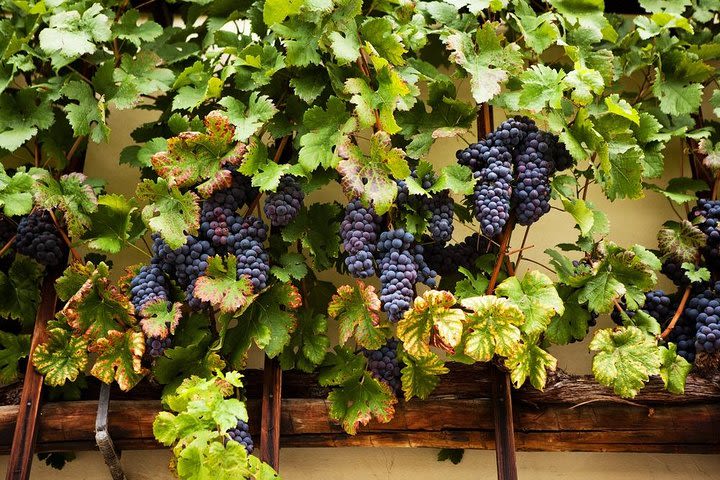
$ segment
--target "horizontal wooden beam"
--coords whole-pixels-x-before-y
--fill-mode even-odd
[[[692,377],[688,383],[687,397],[666,394],[654,382],[630,404],[619,401],[598,385],[561,376],[553,379],[544,393],[521,389],[517,394],[514,411],[517,448],[528,451],[578,451],[720,453],[720,389],[712,382]],[[494,449],[492,406],[490,398],[458,398],[450,395],[446,386],[442,386],[451,376],[440,385],[441,394],[424,401],[399,402],[394,419],[386,424],[371,422],[355,436],[346,435],[328,415],[328,403],[322,398],[284,398],[282,404],[281,427],[281,446],[286,447],[379,446]],[[40,413],[37,451],[94,449],[94,420],[97,408],[97,401],[46,403]],[[161,406],[158,400],[111,400],[109,415],[110,434],[119,449],[145,449],[162,448],[154,441],[152,423]],[[18,411],[17,406],[0,406],[0,453],[8,452]],[[251,427],[257,436],[260,416],[260,401],[252,398],[248,403]],[[284,390],[298,388],[309,376],[291,372],[285,374]],[[246,377],[251,384],[252,374]]]

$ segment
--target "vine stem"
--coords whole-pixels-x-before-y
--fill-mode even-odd
[[[66,244],[69,248],[75,261],[82,262],[82,258],[71,243],[69,238],[65,232],[61,227],[54,213],[51,209],[47,209],[57,229],[60,233],[62,237]]]
[[[273,160],[277,164],[291,136],[287,135],[282,138],[275,154]],[[246,212],[245,216],[250,215],[253,210],[257,207],[259,207],[259,203],[263,195],[260,191],[253,201],[249,206]]]
[[[15,235],[10,239],[9,239],[5,245],[4,245],[0,251],[0,257],[6,253],[9,248],[13,245],[17,238],[17,235]]]
[[[679,305],[673,317],[668,325],[661,334],[659,338],[665,339],[669,336],[683,312],[686,304],[688,300],[692,289],[690,284],[685,289],[683,296]]]
[[[79,147],[81,143],[85,138],[85,135],[81,135],[76,138],[76,139],[66,156],[66,160],[69,161],[71,160]]]
[[[532,244],[527,246],[522,246],[519,248],[510,251],[506,254],[509,256],[513,255],[520,252],[534,248],[535,246],[536,245]]]
[[[506,255],[506,251],[510,241],[515,223],[515,217],[511,214],[503,232],[500,244],[500,250],[490,278],[488,286],[485,294],[490,295],[493,293],[496,286],[499,274]]]

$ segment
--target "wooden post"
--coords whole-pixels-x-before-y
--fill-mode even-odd
[[[32,363],[32,356],[37,346],[46,340],[47,334],[46,330],[47,322],[54,317],[57,299],[54,284],[60,273],[61,269],[57,268],[48,271],[43,281],[41,291],[41,301],[37,312],[23,385],[17,420],[15,428],[6,477],[7,480],[29,480],[37,433],[38,414],[40,407],[43,382],[43,376],[36,371]]]
[[[492,368],[492,392],[497,473],[498,480],[517,480],[516,454],[510,379],[508,373],[497,368]],[[494,122],[492,107],[486,103],[481,105],[477,118],[477,135],[479,141],[492,131]],[[507,242],[510,232],[506,232],[505,241],[500,248],[507,248]],[[513,221],[509,221],[507,228],[512,228]],[[494,289],[494,284],[489,287],[489,291]]]
[[[278,359],[271,359],[266,356],[264,366],[263,389],[261,408],[261,422],[260,455],[261,460],[269,464],[277,471],[279,471],[280,427],[282,396],[282,371]]]

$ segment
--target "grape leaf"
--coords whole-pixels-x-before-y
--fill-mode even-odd
[[[87,135],[93,141],[98,143],[108,140],[109,136],[110,130],[106,122],[106,108],[104,98],[96,99],[95,94],[88,84],[80,81],[73,80],[65,84],[61,91],[62,95],[71,100],[77,101],[79,103],[68,103],[65,107],[67,118],[71,125],[75,136],[83,136]]]
[[[51,102],[39,97],[35,89],[27,88],[19,91],[13,95],[7,92],[0,95],[0,148],[12,152],[18,149],[40,131],[48,128],[54,123],[54,114]]]
[[[146,20],[139,24],[140,16],[139,10],[134,9],[130,9],[123,14],[118,21],[113,24],[112,30],[117,38],[128,41],[139,49],[143,43],[150,42],[160,36],[163,31],[162,27],[157,23],[151,20]]]
[[[708,185],[705,181],[682,177],[670,179],[667,187],[663,188],[653,184],[645,184],[645,187],[661,194],[670,200],[680,204],[684,204],[690,202],[695,202],[697,199],[697,193],[708,189]]]
[[[170,335],[174,334],[182,316],[181,303],[177,302],[170,305],[168,301],[158,298],[158,299],[145,303],[141,312],[142,319],[140,320],[140,324],[143,331],[149,339],[150,337],[163,339]]]
[[[290,284],[276,284],[260,294],[255,300],[238,318],[237,326],[228,330],[222,351],[233,366],[240,368],[244,364],[248,350],[254,342],[260,348],[271,358],[277,357],[290,342],[292,332],[297,328],[297,319],[294,311],[301,306],[302,300],[296,288]]]
[[[340,422],[346,433],[353,435],[357,433],[358,426],[367,424],[373,419],[381,423],[386,423],[390,421],[394,413],[394,406],[397,401],[387,385],[373,378],[368,371],[360,377],[349,380],[333,390],[328,396],[329,408],[328,412],[331,418]]]
[[[547,340],[554,344],[565,345],[574,340],[579,341],[583,340],[587,334],[590,322],[592,317],[588,310],[578,302],[578,296],[579,292],[571,287],[560,285],[558,287],[558,293],[563,300],[564,306],[564,310],[562,314],[556,314],[551,320],[545,333]]]
[[[31,339],[31,335],[17,335],[10,333],[0,331],[0,360],[0,383],[7,385],[15,381],[19,376],[19,361],[29,355]]]
[[[335,168],[339,160],[335,150],[340,145],[346,141],[348,133],[352,132],[356,126],[356,121],[346,110],[344,102],[336,97],[330,97],[327,102],[327,111],[317,105],[309,109],[304,113],[299,143],[300,147],[298,155],[298,162],[308,173],[321,166],[325,168]]]
[[[61,176],[59,182],[48,175],[44,175],[39,179],[36,198],[39,205],[48,209],[58,209],[64,212],[64,219],[70,235],[80,237],[91,225],[91,214],[98,209],[98,201],[92,186],[87,181],[87,177],[80,173],[75,172]]]
[[[53,65],[58,68],[67,64],[76,58],[82,55],[94,53],[97,49],[96,42],[105,42],[111,38],[111,20],[103,12],[103,6],[96,2],[82,13],[75,10],[68,10],[53,14],[48,20],[48,27],[40,31],[39,36],[40,48],[51,56]]]
[[[151,52],[142,51],[133,57],[127,54],[123,54],[120,66],[113,71],[113,79],[118,85],[117,92],[111,97],[111,102],[117,109],[127,109],[133,107],[142,99],[142,95],[151,95],[157,92],[163,93],[169,90],[173,84],[175,77],[171,69],[163,68],[158,68],[162,61],[157,55]]]
[[[362,354],[354,352],[344,346],[336,345],[332,352],[328,352],[319,370],[318,381],[321,386],[338,386],[363,376],[367,365],[367,360]]]
[[[433,191],[440,191],[448,189],[452,192],[461,195],[468,195],[472,193],[474,189],[475,182],[472,176],[472,172],[467,166],[456,164],[445,166],[442,170],[437,183],[430,189]]]
[[[660,71],[656,69],[656,76],[652,88],[653,93],[657,96],[660,104],[660,108],[663,113],[676,116],[694,113],[698,111],[702,101],[702,85],[698,83],[688,83],[684,80],[680,79],[671,79],[665,78]]]
[[[272,265],[270,272],[281,281],[286,283],[291,281],[291,279],[300,280],[306,276],[308,272],[307,266],[304,258],[300,253],[289,252],[280,256],[279,261],[279,265]]]
[[[283,229],[281,233],[284,241],[290,243],[300,241],[303,248],[309,251],[314,261],[315,267],[319,272],[332,266],[334,259],[338,257],[340,246],[339,233],[340,223],[337,219],[342,209],[336,204],[314,203],[309,208],[301,210],[295,220]]]
[[[327,334],[327,318],[323,315],[314,315],[311,310],[304,309],[298,315],[298,326],[291,336],[291,340],[280,355],[280,362],[283,370],[289,370],[295,368],[308,373],[314,372],[323,361],[330,344],[330,340]]]
[[[38,263],[25,256],[17,254],[7,273],[0,271],[0,297],[3,301],[0,305],[0,315],[10,318],[19,320],[22,324],[27,326],[32,325],[35,320],[36,312],[40,299],[40,285],[43,275],[43,269]]]
[[[271,25],[282,22],[289,16],[293,16],[298,14],[305,3],[305,0],[266,0],[263,7],[263,20],[266,25]]]
[[[521,310],[507,299],[488,295],[463,299],[461,305],[472,312],[466,316],[465,327],[461,343],[462,351],[476,361],[489,361],[495,354],[506,356],[511,354],[518,348],[521,338],[519,326],[523,324],[524,318]]]
[[[142,209],[142,218],[153,230],[159,232],[168,245],[173,249],[178,248],[185,243],[187,234],[195,234],[199,225],[199,217],[200,209],[198,203],[198,196],[191,191],[182,193],[178,187],[170,187],[165,179],[159,177],[156,182],[146,179],[136,188],[136,195],[140,200],[150,202]]]
[[[406,401],[415,396],[421,399],[426,399],[441,380],[437,377],[446,373],[449,371],[442,360],[435,353],[430,353],[421,357],[404,356],[403,359],[404,366],[401,371],[402,375],[402,386]]]
[[[608,329],[599,330],[595,335],[589,346],[590,350],[597,352],[593,360],[593,374],[600,384],[613,388],[615,393],[625,398],[631,398],[635,396],[650,376],[659,374],[662,361],[660,351],[655,343],[654,339],[636,327],[620,327],[614,330]]]
[[[218,255],[208,258],[208,266],[204,274],[197,279],[194,290],[194,295],[204,301],[208,302],[214,307],[225,313],[233,313],[244,310],[255,297],[253,293],[253,287],[250,279],[244,276],[237,278],[237,258],[233,255],[229,255],[224,259]]]
[[[84,285],[86,281],[95,271],[95,266],[90,260],[85,264],[78,262],[71,262],[69,266],[64,270],[63,275],[56,280],[55,285],[55,290],[59,299],[65,302],[77,292]]]
[[[92,341],[96,341],[101,338],[107,336],[110,331],[116,331],[121,328],[134,325],[136,321],[134,317],[134,308],[128,297],[123,294],[117,286],[112,284],[109,277],[110,271],[107,265],[101,262],[92,272],[79,290],[71,297],[63,308],[57,315],[58,319],[63,320],[74,329],[77,334],[84,336]]]
[[[117,194],[108,194],[100,197],[97,202],[97,210],[90,215],[90,228],[83,236],[87,241],[88,247],[105,253],[112,254],[118,253],[125,245],[139,238],[144,231],[144,227],[139,217],[134,199],[127,199]]]
[[[376,51],[379,56],[395,65],[401,65],[405,63],[402,56],[406,51],[401,38],[394,30],[392,22],[388,18],[382,17],[370,17],[360,26],[360,37],[368,43]]]
[[[167,141],[167,151],[159,152],[153,155],[151,159],[152,166],[161,177],[166,180],[170,187],[187,187],[205,180],[210,184],[217,182],[219,177],[227,177],[226,167],[241,164],[246,148],[244,144],[233,145],[233,140],[235,133],[235,129],[228,118],[222,112],[212,111],[204,119],[206,133],[194,132],[183,132]],[[198,190],[202,189],[204,185],[199,185]]]
[[[519,76],[522,81],[522,88],[519,99],[520,105],[524,108],[535,111],[540,111],[544,109],[546,105],[553,109],[559,109],[564,95],[564,82],[565,74],[561,71],[557,71],[545,65],[533,65]]]
[[[354,62],[360,57],[360,44],[357,37],[354,32],[349,32],[345,35],[337,31],[333,31],[327,36],[331,42],[330,45],[339,65],[346,65]]]
[[[711,275],[710,271],[706,267],[697,268],[695,264],[689,262],[685,262],[680,265],[685,272],[685,277],[693,283],[704,282],[710,281]]]
[[[660,368],[660,375],[663,380],[666,389],[670,392],[676,394],[683,394],[685,390],[685,384],[687,376],[693,367],[687,360],[677,354],[677,346],[673,343],[668,343],[668,347],[660,347],[660,353],[662,361]]]
[[[496,294],[508,297],[510,301],[520,309],[525,317],[525,321],[521,326],[521,330],[528,335],[535,335],[545,331],[552,318],[555,314],[562,315],[564,311],[564,305],[551,279],[539,271],[533,270],[526,273],[521,280],[514,276],[508,278],[496,287]]]
[[[7,174],[3,166],[0,166],[0,206],[2,206],[4,214],[9,217],[17,215],[23,215],[27,214],[32,210],[33,204],[33,198],[35,183],[32,177],[22,169],[15,172],[12,177]]]
[[[127,391],[133,387],[147,374],[147,370],[142,366],[141,361],[145,348],[145,338],[142,333],[131,330],[124,332],[115,330],[108,332],[106,337],[98,339],[96,343],[91,346],[91,351],[97,354],[97,358],[91,370],[91,374],[109,385],[114,379],[122,391]]]
[[[71,332],[61,328],[49,328],[47,332],[48,336],[47,341],[37,346],[33,354],[32,361],[39,373],[45,376],[44,380],[47,385],[54,386],[64,385],[67,381],[74,382],[80,373],[84,372],[89,362],[87,350],[88,342],[85,338],[74,336]]]
[[[390,335],[390,328],[386,319],[381,319],[380,314],[381,303],[375,291],[375,287],[371,285],[366,285],[358,279],[355,286],[345,285],[340,286],[328,306],[328,316],[338,321],[339,340],[342,345],[354,336],[358,346],[372,350],[379,349]]]
[[[343,158],[337,167],[342,177],[342,186],[349,198],[360,197],[365,204],[372,203],[377,213],[381,215],[388,211],[392,205],[397,193],[397,186],[391,175],[398,179],[404,179],[410,175],[410,169],[401,149],[392,147],[390,137],[385,131],[377,131],[371,139],[369,155],[365,155],[358,146],[347,143],[341,146],[339,153]]]
[[[278,111],[270,98],[264,94],[260,96],[257,92],[253,92],[249,98],[247,107],[244,103],[232,97],[223,97],[218,103],[226,108],[228,117],[230,122],[235,128],[234,139],[245,142],[261,127],[271,119]]]
[[[533,387],[540,390],[544,388],[547,378],[547,370],[555,371],[557,364],[557,359],[537,345],[533,342],[523,342],[517,349],[513,350],[505,361],[505,366],[510,369],[510,377],[514,384],[515,388],[520,388],[528,378]]]
[[[423,295],[415,298],[411,309],[407,311],[397,326],[397,336],[402,340],[405,351],[408,355],[415,357],[424,357],[430,353],[431,338],[436,345],[451,350],[460,342],[463,331],[464,312],[457,308],[450,308],[457,302],[451,292],[430,290],[423,293]]]
[[[378,128],[390,134],[398,133],[400,129],[394,117],[394,112],[399,106],[401,98],[410,93],[408,84],[397,72],[388,66],[384,66],[376,74],[377,89],[373,89],[364,78],[350,78],[345,83],[345,90],[352,95],[349,101],[355,105],[360,128],[367,128],[377,123]]]
[[[699,256],[700,248],[704,247],[706,242],[706,236],[699,228],[686,219],[679,222],[666,222],[658,232],[658,246],[663,255],[668,255],[681,262],[695,262]]]

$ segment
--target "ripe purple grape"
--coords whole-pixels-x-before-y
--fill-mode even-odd
[[[264,250],[263,243],[267,238],[267,227],[260,219],[249,216],[233,226],[232,231],[228,244],[237,259],[237,277],[244,276],[250,279],[255,292],[265,289],[269,278],[270,262],[268,254]]]
[[[399,340],[395,339],[389,339],[384,346],[377,350],[370,350],[364,349],[363,353],[368,360],[367,367],[373,377],[379,381],[387,384],[396,396],[402,395],[402,390],[401,373],[402,365],[399,361],[397,351],[399,344]]]
[[[398,322],[410,307],[414,296],[414,286],[417,280],[417,266],[410,249],[415,237],[401,229],[387,231],[381,234],[377,247],[378,253],[381,257],[379,261],[380,277],[382,287],[380,299],[383,308],[392,322]]]
[[[65,246],[61,236],[56,227],[48,210],[35,210],[21,220],[17,227],[17,235],[15,246],[17,252],[26,255],[35,260],[39,263],[46,266],[55,266],[60,264],[64,260]]]
[[[355,199],[346,206],[345,216],[341,224],[340,231],[344,249],[347,254],[345,262],[350,274],[359,278],[366,278],[375,275],[374,256],[378,234],[381,228],[381,218],[375,212],[372,206],[364,207],[359,199]]]
[[[235,427],[227,431],[227,433],[229,436],[230,440],[237,442],[243,445],[248,455],[253,453],[254,447],[254,443],[251,436],[249,432],[249,427],[247,423],[239,419]]]
[[[159,337],[148,337],[146,340],[146,353],[153,359],[154,359],[163,355],[165,350],[170,348],[172,344],[171,338],[169,336],[163,339]]]
[[[287,175],[281,178],[277,191],[267,196],[264,208],[264,212],[270,221],[272,226],[286,226],[296,217],[301,208],[303,203],[304,195],[299,183],[295,177]]]
[[[461,267],[472,270],[475,266],[476,262],[480,256],[488,252],[490,246],[487,238],[478,234],[473,234],[460,243],[447,245],[433,242],[429,239],[423,242],[424,258],[430,268],[442,276],[457,274],[459,268]]]
[[[695,345],[696,353],[707,353],[711,354],[720,351],[720,282],[716,282],[714,285],[710,285],[706,288],[700,291],[690,298],[683,313],[690,325],[695,322]]]
[[[216,249],[226,247],[232,226],[240,220],[236,211],[251,200],[257,193],[253,191],[249,178],[236,172],[232,172],[232,182],[230,187],[216,191],[209,198],[204,201],[202,206],[200,230],[206,240],[210,241]]]
[[[142,267],[136,276],[131,280],[130,287],[130,298],[135,308],[136,313],[141,313],[143,309],[148,303],[160,300],[168,301],[169,295],[169,284],[159,265],[151,263]]]

